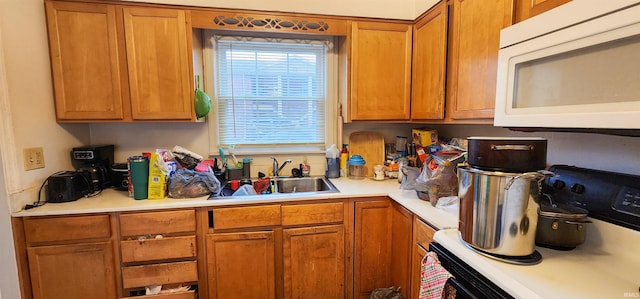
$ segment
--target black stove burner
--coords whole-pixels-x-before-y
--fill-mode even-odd
[[[536,249],[532,254],[523,256],[509,256],[490,253],[474,247],[470,245],[465,242],[463,242],[467,247],[473,250],[482,255],[493,259],[511,264],[520,265],[534,265],[539,264],[542,260],[542,256]]]

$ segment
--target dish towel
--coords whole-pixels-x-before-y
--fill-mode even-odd
[[[421,281],[420,286],[419,299],[438,299],[442,298],[445,284],[448,279],[452,276],[446,269],[442,267],[435,252],[428,252],[422,260],[421,265]]]

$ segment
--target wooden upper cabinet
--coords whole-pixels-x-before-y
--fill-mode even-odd
[[[452,17],[450,24],[448,90],[448,104],[452,106],[447,109],[452,119],[462,119],[493,118],[495,102],[495,96],[500,30],[512,24],[513,10],[512,0],[483,1],[479,0],[453,0],[451,5]]]
[[[445,112],[445,89],[447,46],[448,8],[447,4],[443,1],[435,6],[426,14],[419,19],[413,29],[412,91],[411,102],[411,120],[432,119],[443,119]]]
[[[572,0],[516,0],[516,22],[519,22],[539,14],[571,1]]]
[[[185,10],[152,8],[141,8],[123,7],[130,91],[131,96],[132,116],[133,120],[161,120],[165,119],[178,120],[190,120],[195,118],[193,105],[192,68],[191,51],[191,34],[187,34],[188,22]]]
[[[350,101],[349,108],[350,120],[408,120],[410,116],[411,58],[412,38],[412,26],[408,24],[375,22],[353,22],[351,30],[351,46]]]
[[[117,39],[116,10],[114,6],[94,3],[88,3],[45,1],[55,98],[56,116],[59,121],[88,120],[121,120],[125,117],[124,102],[129,100],[125,96],[121,82],[121,77],[124,58],[119,51],[119,40]]]

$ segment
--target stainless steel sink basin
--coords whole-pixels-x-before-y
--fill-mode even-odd
[[[325,176],[315,176],[313,177],[304,177],[300,178],[286,177],[277,177],[271,178],[271,182],[275,182],[275,193],[262,194],[256,196],[267,197],[280,194],[282,195],[289,194],[312,195],[316,194],[333,193],[340,192]],[[219,196],[211,197],[210,199],[218,198],[221,196],[228,198],[243,197],[250,194],[240,195],[233,195],[235,193],[227,184]]]
[[[276,193],[307,193],[311,192],[316,193],[322,193],[339,192],[337,188],[325,177],[321,176],[316,177],[288,178],[276,178],[275,181],[276,189]]]

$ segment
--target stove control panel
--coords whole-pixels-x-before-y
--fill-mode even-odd
[[[549,169],[555,176],[548,177],[542,186],[543,193],[550,195],[553,201],[573,205],[588,210],[591,217],[640,231],[640,176],[596,170],[564,165],[554,165]]]
[[[628,187],[622,187],[613,205],[614,209],[621,212],[640,217],[640,189],[636,189]]]

